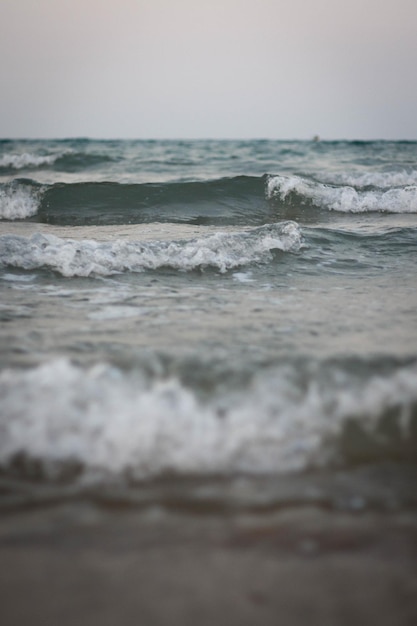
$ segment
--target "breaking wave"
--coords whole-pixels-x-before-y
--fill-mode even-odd
[[[21,181],[16,180],[9,183],[7,183],[0,186],[0,219],[13,220],[24,219],[29,218],[37,214],[40,205],[42,194],[42,190],[40,186],[28,181],[21,180]]]
[[[374,172],[340,172],[336,173],[330,172],[323,173],[323,181],[339,185],[347,185],[362,189],[366,188],[370,189],[373,188],[386,189],[395,188],[417,185],[417,170],[406,171],[406,170],[400,171]]]
[[[88,153],[84,152],[78,152],[72,149],[67,149],[62,151],[49,154],[38,154],[29,152],[17,153],[5,153],[0,158],[0,172],[10,172],[22,170],[53,169],[60,171],[74,172],[79,171],[105,163],[114,161],[109,155],[92,152]]]
[[[348,213],[376,212],[405,213],[417,213],[417,185],[412,185],[386,190],[375,189],[367,191],[359,190],[351,186],[341,186],[329,185],[298,176],[279,176],[272,176],[268,179],[267,188],[268,197],[272,200],[277,200],[286,205],[308,205]]]
[[[4,235],[0,237],[0,263],[4,266],[8,266],[31,270],[39,268],[50,269],[67,277],[99,275],[106,276],[126,271],[138,272],[166,267],[182,270],[191,270],[207,267],[213,267],[223,272],[233,268],[254,263],[264,263],[272,259],[272,251],[277,250],[294,252],[299,250],[302,243],[302,236],[299,226],[294,222],[289,221],[255,228],[247,231],[230,233],[220,232],[195,239],[176,241],[159,241],[145,242],[118,240],[106,242],[87,240],[62,239],[53,235],[36,233],[29,238],[12,235]]]
[[[417,213],[417,184],[392,185],[406,180],[405,174],[392,174],[392,179],[385,174],[364,174],[359,176],[344,174],[335,182],[326,183],[299,176],[240,176],[229,178],[202,181],[129,184],[125,183],[107,182],[58,183],[42,186],[33,180],[20,178],[4,184],[0,187],[0,219],[16,220],[30,218],[38,222],[64,226],[136,224],[157,222],[168,223],[186,223],[196,225],[259,225],[272,222],[279,217],[276,210],[284,210],[281,219],[292,216],[286,210],[304,207],[313,215],[317,209],[352,213],[375,212],[400,213]],[[408,174],[411,183],[417,175]]]
[[[49,155],[38,155],[25,152],[26,153],[19,154],[7,153],[0,157],[0,169],[7,169],[15,170],[37,168],[51,165],[58,159],[60,155],[51,154]]]
[[[412,364],[366,370],[366,363],[358,364],[358,372],[347,363],[305,362],[272,367],[255,374],[243,390],[214,391],[208,400],[203,401],[194,390],[175,377],[149,379],[139,371],[124,371],[103,363],[86,370],[64,358],[24,371],[9,369],[0,373],[0,391],[2,399],[0,414],[0,466],[5,470],[18,466],[25,471],[34,467],[48,478],[58,477],[65,467],[75,466],[82,475],[99,477],[127,475],[142,479],[168,472],[203,475],[236,472],[259,473],[296,471],[338,463],[355,463],[378,459],[416,459],[417,367]]]

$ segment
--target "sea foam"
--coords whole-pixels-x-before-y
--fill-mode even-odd
[[[234,233],[218,232],[195,239],[176,241],[158,241],[146,242],[118,240],[105,242],[86,240],[63,239],[53,235],[36,233],[29,238],[12,235],[4,235],[0,237],[0,264],[30,270],[40,268],[47,268],[58,272],[66,277],[100,275],[105,276],[126,271],[140,271],[169,267],[181,270],[193,270],[198,268],[211,267],[217,268],[220,272],[253,263],[263,263],[271,260],[273,250],[289,251],[294,252],[300,249],[302,242],[301,230],[295,222],[288,221]]]
[[[278,176],[269,177],[267,184],[267,194],[270,199],[278,199],[284,202],[293,201],[302,204],[310,203],[315,206],[341,212],[353,212],[357,213],[366,212],[417,213],[417,186],[413,185],[385,190],[360,191],[351,186],[333,186],[297,176]]]
[[[45,165],[52,165],[62,154],[44,155],[38,155],[26,152],[21,154],[5,153],[0,159],[0,168],[11,169],[25,169],[41,167]]]
[[[397,188],[417,185],[417,170],[405,171],[407,170],[397,171],[375,172],[335,172],[331,171],[323,172],[321,177],[323,181],[331,184],[352,186],[357,189],[368,188],[375,188],[384,189]]]
[[[417,365],[405,365],[389,373],[369,374],[361,378],[340,367],[322,368],[317,364],[301,376],[299,366],[288,364],[257,373],[244,389],[214,394],[204,403],[193,390],[174,377],[149,379],[138,371],[125,372],[103,363],[86,370],[64,358],[24,371],[9,369],[0,373],[0,392],[2,399],[0,414],[0,465],[6,469],[19,457],[34,461],[48,477],[55,477],[68,464],[80,466],[83,477],[94,476],[100,479],[127,474],[141,479],[169,472],[203,475],[236,472],[260,473],[267,472],[289,472],[324,466],[340,457],[340,445],[348,425],[357,420],[364,437],[372,440],[376,449],[390,440],[392,427],[399,429],[395,443],[402,442],[406,446],[412,436],[413,418],[417,403]],[[389,426],[388,439],[379,425],[394,415],[396,419]]]
[[[37,213],[39,206],[41,195],[41,188],[13,181],[10,183],[6,183],[0,187],[0,219],[15,220],[31,217]]]

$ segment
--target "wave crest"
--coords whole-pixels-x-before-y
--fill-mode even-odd
[[[34,216],[38,211],[40,204],[42,193],[41,187],[26,183],[22,181],[14,181],[5,184],[0,187],[0,219],[12,220],[25,219]]]
[[[326,182],[338,185],[343,185],[352,186],[357,189],[372,188],[386,189],[417,185],[417,170],[406,171],[406,170],[400,171],[374,172],[338,172],[340,173],[327,172],[323,174],[323,178]]]
[[[18,170],[54,169],[58,171],[69,172],[75,172],[113,162],[114,160],[111,156],[104,153],[88,152],[79,152],[69,148],[48,154],[38,154],[29,152],[19,153],[5,153],[0,158],[0,171],[12,172]]]
[[[98,275],[105,276],[126,271],[136,272],[167,267],[182,270],[191,270],[207,267],[214,267],[223,272],[233,268],[254,263],[268,262],[272,257],[272,250],[298,251],[302,242],[300,227],[294,222],[288,221],[256,228],[247,231],[230,233],[219,232],[196,239],[177,241],[160,241],[144,242],[119,240],[108,242],[100,242],[93,240],[84,240],[62,239],[53,235],[37,233],[30,238],[4,234],[0,239],[0,263],[6,266],[11,266],[29,270],[43,268],[54,270],[67,277]]]
[[[25,152],[21,154],[5,153],[0,159],[0,169],[10,169],[15,170],[35,168],[52,165],[60,156],[59,154],[39,155]]]
[[[310,204],[314,206],[334,211],[359,213],[366,212],[417,213],[417,186],[411,185],[400,188],[395,188],[384,191],[380,190],[360,191],[351,186],[333,186],[297,176],[278,176],[269,177],[267,184],[267,194],[270,199],[276,199],[289,204]]]
[[[193,391],[175,378],[147,380],[141,372],[125,372],[104,363],[85,370],[63,359],[47,363],[27,371],[5,370],[0,375],[1,408],[0,415],[0,466],[7,468],[18,455],[34,460],[50,478],[66,464],[74,463],[81,467],[84,474],[93,473],[102,477],[127,473],[142,478],[172,471],[182,474],[192,473],[201,475],[243,471],[248,473],[297,471],[310,467],[326,466],[337,458],[349,459],[349,441],[354,423],[368,445],[368,458],[394,454],[413,454],[415,443],[417,396],[417,370],[415,364],[405,365],[383,372],[357,376],[344,364],[316,363],[302,367],[296,363],[259,372],[240,393],[218,392],[204,404]]]

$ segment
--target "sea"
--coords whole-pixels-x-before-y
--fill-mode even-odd
[[[184,508],[193,512],[270,509],[305,504],[348,510],[415,508],[417,465],[417,141],[148,140],[78,140],[1,140],[0,150],[0,507],[4,510],[84,500],[104,506]]]

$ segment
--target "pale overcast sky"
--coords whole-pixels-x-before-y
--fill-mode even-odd
[[[308,139],[317,134],[324,138],[368,139],[372,138],[417,139],[417,0],[0,0],[0,137],[195,138],[257,138]]]

